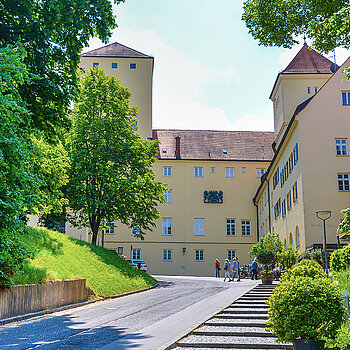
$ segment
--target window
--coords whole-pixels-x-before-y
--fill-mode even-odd
[[[163,167],[163,176],[172,176],[172,167]]]
[[[338,190],[341,191],[350,191],[349,184],[349,174],[338,174]]]
[[[289,191],[287,195],[287,210],[290,210],[291,208],[291,202],[292,204],[291,199],[291,191]]]
[[[242,167],[242,173],[246,173],[246,167]]]
[[[162,151],[162,153],[167,153],[167,149],[165,148],[163,148]]]
[[[215,167],[212,167],[211,169],[211,173],[215,173],[216,170]]]
[[[203,177],[203,168],[201,167],[197,168],[194,168],[194,176],[197,177]]]
[[[204,235],[204,219],[194,219],[194,235]]]
[[[131,234],[134,235],[138,235],[142,232],[141,231],[140,227],[134,226],[136,227],[132,227],[131,230]]]
[[[163,218],[162,221],[162,234],[165,235],[172,235],[172,218]]]
[[[278,166],[274,174],[273,179],[273,188],[274,190],[277,185],[279,181],[280,176],[279,172],[279,168]]]
[[[136,63],[130,63],[130,69],[136,69]]]
[[[250,236],[251,234],[251,221],[249,220],[242,220],[241,224],[242,236]]]
[[[310,94],[311,94],[311,87],[307,87],[307,93]]]
[[[92,64],[93,69],[94,68],[95,68],[99,66],[99,63],[95,62]]]
[[[225,176],[228,177],[234,177],[234,168],[225,168]]]
[[[283,199],[282,204],[282,217],[285,217],[286,213],[286,201],[287,200]]]
[[[347,92],[342,92],[342,105],[350,105],[350,91],[345,91]]]
[[[123,253],[123,247],[118,247],[117,249],[117,253],[120,255],[124,254]]]
[[[226,235],[229,236],[235,236],[236,234],[236,220],[234,219],[226,219]]]
[[[300,246],[300,234],[298,226],[297,225],[296,230],[297,242],[297,246]]]
[[[229,260],[233,260],[236,256],[236,251],[234,250],[227,250],[227,259]]]
[[[195,250],[195,261],[204,261],[204,250]]]
[[[263,177],[261,176],[265,173],[265,169],[259,168],[257,170],[256,168],[257,176],[258,178]]]
[[[281,212],[281,200],[279,199],[276,203],[274,207],[274,212],[275,220],[277,219]]]
[[[172,190],[165,190],[164,192],[165,202],[168,203],[172,203]]]
[[[137,260],[141,259],[141,249],[133,249],[132,252],[132,259],[137,259]]]
[[[170,249],[163,249],[163,261],[172,261],[172,250]]]
[[[109,222],[105,219],[105,223],[106,229],[104,230],[104,234],[113,234],[115,233],[114,224],[115,223],[114,220],[113,220]]]
[[[223,149],[223,153],[226,154],[228,153],[226,149]]]
[[[293,202],[297,202],[296,201],[298,197],[298,195],[297,182],[294,183],[296,184],[294,184],[292,189],[293,193]]]
[[[336,139],[336,155],[339,156],[348,156],[347,141],[347,139]]]
[[[117,69],[118,65],[117,63],[112,63],[111,66],[112,69]]]
[[[315,87],[314,90],[315,95],[318,91],[318,87]]]

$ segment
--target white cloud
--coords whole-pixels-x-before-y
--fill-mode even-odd
[[[260,119],[257,115],[253,114],[245,114],[233,122],[232,126],[233,130],[246,131],[273,131],[274,126],[273,125],[273,121],[271,117],[267,120]]]

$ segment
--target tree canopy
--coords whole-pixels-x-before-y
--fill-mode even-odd
[[[164,201],[164,185],[157,181],[152,169],[159,142],[141,138],[137,132],[136,119],[137,109],[129,106],[131,94],[127,88],[122,87],[117,79],[111,76],[106,76],[104,72],[97,67],[87,71],[80,84],[80,90],[75,102],[75,106],[73,114],[73,127],[69,139],[69,152],[71,165],[69,177],[68,193],[71,207],[79,219],[79,225],[88,225],[92,232],[92,243],[96,244],[99,229],[105,227],[105,222],[117,220],[133,228],[139,237],[143,238],[145,231],[153,229],[154,222],[159,216],[157,209],[157,204]]]
[[[25,47],[28,54],[24,59],[25,64],[32,75],[31,79],[24,82],[18,89],[21,96],[26,102],[28,108],[32,113],[29,121],[32,127],[44,131],[47,136],[54,138],[58,127],[70,125],[67,116],[67,112],[70,102],[73,98],[77,84],[77,72],[79,61],[79,55],[83,47],[87,46],[89,38],[96,36],[106,43],[116,23],[112,11],[112,3],[108,0],[45,0],[41,1],[29,0],[0,0],[0,47],[4,47],[9,44],[16,45],[21,42]],[[125,0],[114,0],[114,3],[119,4]]]
[[[259,41],[259,45],[270,46],[281,46],[287,48],[291,48],[296,42],[296,35],[305,34],[312,42],[312,46],[318,51],[327,53],[337,47],[342,46],[346,48],[350,48],[350,6],[348,0],[325,0],[321,1],[315,0],[247,0],[244,4],[244,12],[242,18],[245,22],[250,34]]]

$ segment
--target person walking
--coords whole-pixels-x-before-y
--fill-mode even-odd
[[[252,280],[256,279],[255,280],[259,279],[257,277],[257,271],[258,265],[256,259],[255,257],[252,263],[251,270],[252,268]]]
[[[237,269],[237,281],[240,281],[240,265],[238,257],[236,257]]]
[[[225,263],[224,267],[225,273],[224,281],[226,281],[226,276],[229,280],[229,282],[232,280],[230,275],[231,265],[228,259],[225,259]]]
[[[215,261],[215,262],[216,278],[220,278],[220,272],[221,268],[220,266],[220,262],[217,258]]]
[[[237,279],[238,280],[239,279],[238,274],[238,267],[239,267],[237,258],[236,257],[233,259],[232,266],[232,280],[234,281],[235,276]]]

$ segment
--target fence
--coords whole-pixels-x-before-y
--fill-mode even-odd
[[[54,281],[40,284],[24,285],[15,286],[8,289],[0,289],[0,319],[3,319],[35,312],[59,307],[84,301],[93,293],[86,285],[86,279],[75,279],[73,280]]]

